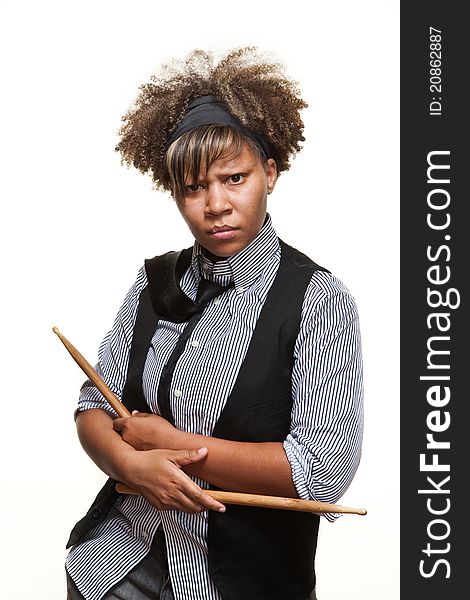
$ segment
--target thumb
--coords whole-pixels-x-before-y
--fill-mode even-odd
[[[190,464],[198,462],[202,460],[206,457],[208,453],[208,449],[205,447],[194,450],[183,450],[175,452],[173,459],[176,464],[181,467]]]
[[[140,412],[137,410],[133,410],[132,412],[132,416],[135,417],[148,418],[146,417],[152,416],[148,413],[142,412]]]

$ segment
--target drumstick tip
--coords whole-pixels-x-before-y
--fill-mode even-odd
[[[57,334],[59,334],[60,333],[58,328],[55,326],[53,326],[52,329],[53,332]]]

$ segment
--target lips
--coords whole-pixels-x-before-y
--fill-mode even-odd
[[[221,226],[215,226],[211,228],[208,232],[211,238],[218,240],[226,240],[231,239],[236,235],[237,228],[226,225]]]

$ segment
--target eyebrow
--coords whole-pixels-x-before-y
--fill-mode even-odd
[[[249,160],[236,161],[238,159],[234,159],[226,164],[219,167],[220,172],[226,174],[242,173],[255,167],[256,166],[256,162]]]
[[[256,162],[247,161],[243,161],[242,163],[235,165],[228,164],[220,168],[217,173],[217,176],[221,176],[223,177],[232,175],[237,174],[245,174],[252,170],[256,166]],[[185,179],[184,184],[185,186],[200,182],[205,180],[207,176],[201,177],[200,172],[195,179],[191,179],[190,175]]]

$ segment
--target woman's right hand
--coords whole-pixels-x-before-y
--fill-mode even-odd
[[[160,510],[176,509],[188,513],[196,513],[206,510],[225,511],[224,505],[209,496],[183,471],[182,467],[204,460],[208,452],[207,448],[200,448],[196,450],[177,450],[156,449],[145,451],[134,451],[126,454],[126,458],[123,462],[121,480],[143,496],[154,506]]]
[[[182,467],[203,461],[207,456],[208,451],[206,447],[190,450],[171,450],[163,449],[137,450],[123,440],[120,434],[113,429],[113,417],[102,409],[89,409],[77,415],[77,429],[82,446],[93,461],[111,478],[126,484],[146,498],[152,505],[161,510],[175,509],[190,513],[200,512],[206,510],[224,511],[225,507],[207,494],[183,471]]]

